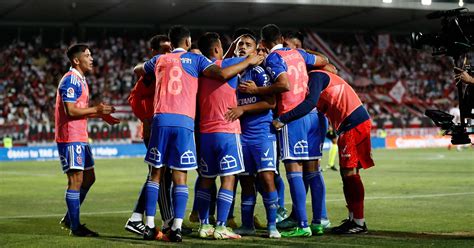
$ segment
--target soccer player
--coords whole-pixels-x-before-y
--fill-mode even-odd
[[[68,180],[68,185],[65,198],[68,210],[65,216],[61,221],[61,224],[70,229],[70,234],[76,236],[85,237],[95,237],[99,234],[92,231],[80,223],[80,207],[95,180],[94,163],[90,147],[88,143],[87,118],[98,117],[112,125],[121,122],[110,115],[115,111],[114,107],[102,103],[92,107],[88,107],[89,99],[89,89],[85,74],[93,70],[93,59],[89,47],[85,44],[76,44],[69,47],[67,51],[67,56],[71,64],[71,68],[62,78],[58,86],[56,98],[55,113],[55,140],[57,143],[58,151],[63,171],[67,176]]]
[[[326,115],[339,135],[338,141],[340,168],[343,184],[343,190],[349,212],[349,218],[344,221],[341,225],[332,229],[332,232],[336,234],[352,234],[367,233],[367,228],[364,217],[364,187],[359,172],[360,168],[367,169],[375,165],[371,156],[371,144],[370,137],[371,123],[369,115],[367,111],[363,106],[359,98],[350,85],[341,78],[335,74],[337,71],[334,66],[329,64],[324,67],[325,70],[314,70],[309,73],[309,93],[305,100],[292,110],[282,115],[273,121],[273,125],[277,128],[282,128],[285,124],[302,117],[308,113],[315,107]]]
[[[270,124],[273,117],[272,110],[276,105],[274,96],[263,96],[238,93],[238,106],[230,109],[226,114],[226,118],[231,121],[240,120],[242,131],[242,144],[243,156],[245,167],[245,172],[239,175],[242,188],[241,203],[242,226],[235,232],[244,235],[256,235],[254,224],[254,210],[256,202],[256,192],[255,177],[257,174],[259,185],[263,188],[262,192],[264,204],[267,214],[267,229],[269,238],[280,238],[281,236],[276,227],[276,220],[278,205],[278,194],[275,187],[274,176],[277,170],[276,147],[276,133]],[[256,66],[247,68],[241,75],[239,81],[254,81],[258,87],[265,87],[270,85],[270,78],[262,67]],[[250,34],[243,34],[237,43],[238,57],[247,56],[257,52],[257,41],[254,35]]]
[[[313,205],[313,212],[317,212],[322,211],[321,218],[313,218],[313,228],[320,224],[326,229],[331,225],[330,221],[328,220],[326,207],[325,196],[325,184],[322,176],[320,172],[316,172],[317,179],[322,180],[318,184],[321,185],[321,189],[319,191],[311,192],[313,197],[317,199],[315,202],[322,202],[321,210],[315,205]],[[303,49],[304,35],[300,32],[287,31],[284,35],[284,46],[293,49]],[[311,111],[309,114],[318,120],[320,122],[315,122],[316,127],[313,127],[321,132],[320,144],[322,148],[324,142],[324,138],[323,138],[326,134],[327,120],[324,114],[320,113],[316,111]],[[284,229],[292,228],[297,226],[296,217],[296,212],[293,205],[292,211],[289,217],[282,221],[278,223],[278,227]],[[309,179],[304,181],[306,191],[308,191],[309,187],[308,183]],[[311,54],[321,55],[322,54],[307,50],[305,51]],[[308,175],[303,170],[303,178],[307,178],[313,175]],[[323,234],[321,230],[315,230],[318,235]],[[330,150],[330,156],[332,154]],[[318,173],[321,176],[317,176]]]
[[[298,227],[291,231],[281,233],[282,237],[291,237],[312,236],[312,229],[318,233],[322,232],[322,224],[308,225],[306,210],[306,196],[304,182],[305,180],[311,188],[314,220],[321,219],[322,194],[323,188],[321,175],[319,171],[318,159],[321,157],[320,140],[322,138],[318,129],[318,124],[317,114],[313,117],[308,115],[292,122],[281,131],[279,136],[282,155],[282,159],[285,165],[290,188],[291,197],[297,213]],[[284,41],[279,28],[272,23],[261,28],[262,44],[271,51],[265,61],[265,66],[273,80],[273,85],[266,87],[258,87],[253,83],[244,83],[239,85],[239,90],[245,93],[265,95],[266,94],[278,94],[277,108],[279,116],[286,113],[304,100],[307,93],[307,85],[308,81],[307,66],[323,66],[328,63],[326,57],[309,54],[302,50],[297,50],[283,47]],[[303,179],[303,169],[307,176]]]
[[[199,89],[198,98],[200,114],[200,160],[199,170],[201,182],[197,191],[196,201],[198,207],[200,223],[199,234],[201,238],[213,237],[217,239],[239,239],[240,235],[236,234],[225,226],[228,218],[234,195],[235,176],[244,170],[240,137],[241,130],[239,120],[235,119],[231,121],[225,120],[225,115],[228,109],[237,106],[236,90],[238,82],[237,77],[230,78],[227,82],[223,82],[201,76],[199,80]],[[215,65],[225,68],[238,63],[244,59],[236,57],[223,60],[223,51],[219,35],[211,32],[203,34],[198,41],[198,46],[203,55],[212,60]],[[210,189],[218,175],[221,179],[221,186],[217,195],[217,220],[215,228],[209,224]]]
[[[331,146],[329,152],[328,164],[326,167],[326,169],[330,169],[334,171],[338,171],[338,170],[335,165],[335,161],[337,154],[338,150],[337,143],[337,135],[335,131],[332,126],[329,126],[326,136],[330,141],[331,139]]]
[[[165,166],[172,170],[173,188],[173,200],[174,218],[169,237],[171,242],[182,242],[182,236],[181,229],[188,197],[187,176],[187,171],[197,169],[196,158],[196,151],[194,139],[194,122],[196,107],[196,96],[198,88],[198,77],[202,75],[222,81],[228,80],[250,65],[259,63],[263,58],[256,56],[250,57],[238,64],[222,69],[201,55],[187,52],[191,46],[191,35],[189,30],[182,26],[172,26],[168,35],[172,45],[175,49],[169,54],[157,55],[143,64],[138,65],[133,69],[138,75],[149,74],[156,74],[156,86],[154,102],[154,115],[150,142],[144,162],[152,166],[150,178],[145,188],[145,199],[146,225],[144,233],[144,240],[155,240],[157,232],[154,221],[162,170],[161,168]]]
[[[155,76],[152,74],[147,74],[139,78],[131,92],[128,100],[135,115],[139,118],[142,123],[142,138],[143,136],[145,146],[148,147],[151,130],[150,128],[153,117],[153,105],[155,90]],[[170,223],[173,218],[173,210],[171,204],[171,170],[165,170],[162,176],[162,183],[163,187],[160,188],[159,206],[163,224],[162,228],[165,232],[170,227]],[[143,216],[145,208],[145,191],[146,181],[143,186],[138,200],[133,211],[132,215],[128,220],[125,226],[126,230],[137,234],[142,235],[145,228],[143,221]],[[151,51],[152,57],[158,54],[163,54],[171,52],[171,44],[168,37],[165,35],[156,35],[150,39],[149,44]]]

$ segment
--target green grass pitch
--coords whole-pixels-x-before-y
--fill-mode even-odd
[[[322,236],[307,238],[272,240],[261,237],[246,237],[237,241],[198,240],[195,232],[191,237],[186,237],[181,245],[198,247],[237,246],[261,247],[266,246],[283,246],[314,247],[318,246],[337,247],[474,247],[474,151],[471,149],[460,152],[443,149],[415,149],[411,150],[374,150],[375,167],[361,173],[366,191],[365,213],[370,234],[354,236],[337,236],[329,234]],[[58,223],[65,211],[64,192],[67,178],[62,174],[58,161],[32,162],[0,162],[0,247],[142,247],[163,245],[170,246],[177,245],[157,241],[145,242],[140,237],[125,231],[123,227],[132,210],[147,171],[146,165],[138,157],[128,159],[96,160],[96,169],[97,179],[81,209],[81,220],[94,230],[98,231],[101,236],[97,238],[82,238],[70,237],[66,231],[61,229]],[[342,191],[342,184],[338,173],[327,170],[324,174],[326,180],[328,213],[333,226],[346,217],[346,211]],[[193,172],[189,174],[190,197],[188,203],[188,212],[192,205],[194,180],[197,173]],[[257,215],[263,220],[265,215],[260,196],[256,208]],[[238,194],[235,213],[240,221],[240,194]],[[290,208],[291,200],[288,192],[286,198],[286,207]],[[310,201],[308,196],[308,216],[311,220]],[[324,157],[322,165],[327,163]]]

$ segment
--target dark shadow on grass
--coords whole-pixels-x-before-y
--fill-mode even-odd
[[[439,233],[417,232],[403,232],[395,231],[373,230],[369,230],[369,233],[363,236],[369,237],[392,238],[403,238],[422,239],[426,239],[449,240],[474,240],[474,232],[470,232],[448,233]]]

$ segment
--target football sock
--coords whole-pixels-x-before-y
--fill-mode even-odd
[[[329,149],[328,165],[331,167],[335,166],[335,162],[338,150],[338,148],[337,144],[331,144],[330,151]]]
[[[241,198],[241,214],[242,226],[249,228],[254,228],[254,217],[253,219],[255,205],[256,203],[256,195],[243,195],[242,193]]]
[[[312,210],[313,214],[313,223],[320,224],[322,217],[323,207],[325,204],[325,186],[323,177],[320,171],[314,171],[310,172],[304,172],[304,181],[308,184],[311,189]]]
[[[209,189],[201,189],[201,188],[196,191],[195,202],[199,214],[199,218],[201,222],[201,224],[209,224],[209,215],[210,201],[211,197]]]
[[[225,226],[233,199],[233,197],[234,193],[232,191],[221,188],[219,191],[217,198],[217,223],[215,223],[219,226]]]
[[[353,214],[354,219],[364,219],[364,187],[359,174],[344,177],[345,183],[343,184],[347,185],[348,197],[346,200],[350,210]]]
[[[145,203],[146,220],[146,225],[151,228],[155,228],[154,217],[156,214],[156,207],[159,194],[159,184],[156,182],[149,180],[148,179],[145,189],[146,198]]]
[[[69,215],[70,227],[71,230],[77,230],[80,224],[79,213],[80,215],[80,191],[72,190],[66,190],[66,193],[65,198]]]
[[[216,211],[217,192],[217,187],[215,183],[213,183],[210,189],[210,199],[209,212],[209,216],[214,216]]]
[[[146,190],[145,191],[146,185],[148,183],[144,183],[140,192],[140,194],[137,202],[133,211],[132,217],[131,220],[134,221],[138,221],[138,215],[133,216],[135,214],[140,214],[142,218],[142,214],[145,212],[145,198],[146,198],[145,194]],[[140,218],[141,221],[143,219],[141,218]]]
[[[88,192],[90,188],[88,188],[86,189],[81,187],[80,190],[80,205],[82,205],[82,204],[85,199]],[[68,220],[69,218],[69,212],[67,212],[66,215],[65,219]]]
[[[353,219],[355,223],[361,226],[363,226],[365,222],[365,219],[364,218],[360,219],[357,219],[355,218]]]
[[[229,211],[227,219],[228,217],[228,219],[233,218],[234,218],[234,214],[235,200],[235,194],[233,194],[232,204],[231,205]],[[236,182],[235,180],[233,192],[236,192],[237,188],[237,182],[238,178],[236,176]]]
[[[264,192],[263,197],[263,201],[265,206],[267,217],[268,227],[275,226],[276,224],[276,220],[278,205],[278,195],[277,191],[273,191],[271,192]]]
[[[174,212],[175,216],[172,228],[173,231],[177,229],[177,228],[181,228],[182,222],[185,214],[186,206],[188,198],[188,189],[187,185],[175,185],[174,188],[173,198],[173,202]]]
[[[302,172],[287,172],[287,176],[290,187],[290,192],[293,204],[295,208],[296,212],[297,219],[299,227],[304,227],[302,228],[308,227],[307,215],[306,212],[306,192],[304,188],[304,184],[302,176]]]
[[[284,182],[282,178],[279,174],[275,174],[275,184],[278,194],[278,203],[280,207],[285,207],[285,186]]]
[[[198,176],[195,183],[194,191],[194,195],[197,196],[199,188],[199,186],[201,182],[200,176]],[[193,206],[192,211],[195,212],[193,211],[198,211],[199,207],[198,209],[197,197],[195,197],[193,202]]]
[[[139,221],[143,221],[143,214],[134,212],[130,218],[130,220],[134,222]]]

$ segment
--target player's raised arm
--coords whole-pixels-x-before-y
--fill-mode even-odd
[[[216,79],[220,81],[225,81],[235,76],[239,73],[244,70],[249,66],[256,65],[260,64],[263,61],[264,57],[256,54],[255,54],[248,56],[245,60],[237,64],[227,67],[223,69],[217,66],[218,65],[213,65],[206,68],[203,72],[204,76]]]

